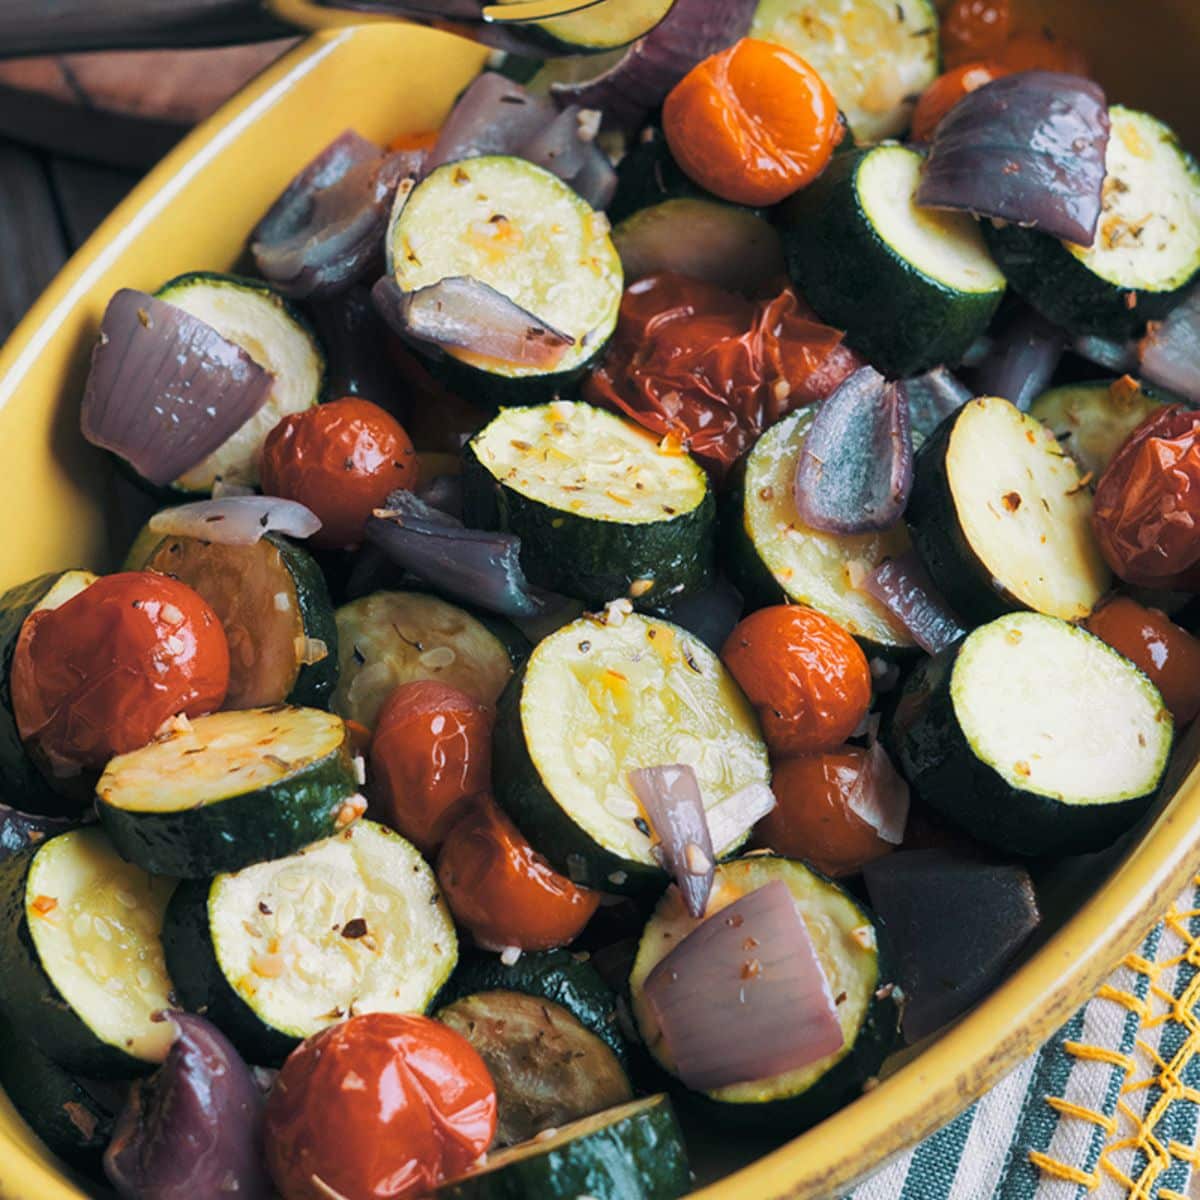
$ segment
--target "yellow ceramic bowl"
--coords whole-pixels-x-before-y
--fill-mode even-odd
[[[228,268],[237,257],[249,228],[297,169],[348,125],[376,139],[434,126],[483,60],[482,50],[432,31],[375,24],[357,29],[326,29],[282,61],[183,143],[132,194],[74,257],[0,353],[0,507],[10,530],[0,541],[0,589],[48,568],[108,565],[119,552],[105,464],[81,442],[77,430],[78,400],[92,342],[107,300],[119,286],[150,288],[188,268]],[[1164,908],[1194,869],[1195,830],[1200,824],[1200,771],[1177,772],[1175,796],[1117,863],[1104,886],[969,1016],[896,1068],[880,1085],[824,1124],[702,1190],[704,1197],[812,1198],[838,1195],[859,1177],[951,1118],[1063,1023]],[[1136,0],[1072,0],[1051,6],[1062,28],[1096,31],[1094,58],[1113,95],[1166,116],[1195,143],[1200,135],[1200,114],[1190,110],[1189,64],[1200,41],[1200,14],[1192,0],[1159,0],[1152,13]],[[86,1194],[37,1143],[9,1105],[0,1098],[0,1196],[7,1200],[79,1200]],[[756,1152],[742,1141],[723,1148],[718,1170],[736,1167]],[[1182,753],[1189,764],[1196,760],[1196,738]]]

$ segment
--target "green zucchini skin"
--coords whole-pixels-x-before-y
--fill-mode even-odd
[[[1122,287],[1100,278],[1053,237],[1014,225],[997,228],[990,221],[980,223],[988,248],[1014,290],[1051,321],[1075,335],[1085,334],[1122,340],[1137,335],[1147,321],[1163,319],[1190,288],[1191,281],[1172,291],[1156,292]]]
[[[612,1124],[600,1125],[603,1113],[563,1128],[562,1135],[581,1130],[570,1140],[549,1145],[539,1154],[537,1142],[526,1143],[527,1154],[490,1171],[486,1170],[446,1183],[436,1193],[437,1200],[581,1200],[676,1200],[691,1190],[692,1181],[681,1129],[667,1096],[661,1095],[609,1112],[614,1115],[634,1110]]]
[[[900,771],[924,802],[941,815],[976,838],[1003,851],[1026,857],[1058,853],[1079,854],[1106,847],[1150,808],[1156,793],[1112,804],[1071,805],[1013,787],[974,754],[958,722],[950,691],[953,670],[961,642],[922,662],[906,680],[900,696],[886,723],[883,738]]]
[[[710,583],[713,572],[715,503],[710,489],[696,508],[665,521],[637,525],[597,520],[543,504],[505,486],[481,463],[469,444],[464,453],[464,506],[469,525],[514,533],[521,538],[521,563],[531,582],[598,606],[629,594],[634,581],[652,578],[654,587],[633,598],[634,606],[645,611],[685,593],[702,590]]]
[[[546,952],[524,953],[512,966],[506,966],[497,955],[478,952],[462,958],[433,1005],[434,1012],[472,994],[496,990],[514,991],[543,998],[563,1008],[611,1049],[625,1071],[629,1070],[629,1047],[620,1030],[616,996],[592,966],[563,948]]]
[[[450,391],[458,395],[471,398],[474,402],[497,410],[508,407],[534,406],[560,399],[578,399],[581,386],[593,368],[601,363],[610,338],[605,338],[586,359],[566,369],[539,374],[511,377],[488,371],[445,354],[422,359],[431,374]]]
[[[606,212],[614,226],[641,210],[671,199],[686,198],[715,199],[711,194],[692,181],[674,160],[661,129],[652,125],[639,142],[627,152],[617,166],[617,189]]]
[[[859,201],[855,177],[872,149],[834,156],[823,176],[789,200],[781,211],[785,250],[792,280],[824,321],[846,331],[846,343],[863,354],[885,374],[899,376],[916,374],[942,362],[956,362],[991,322],[1003,292],[964,293],[937,282],[901,260],[877,233]]]
[[[285,857],[312,843],[333,835],[340,829],[338,818],[347,799],[358,791],[348,737],[339,747],[295,776],[197,808],[173,812],[129,812],[109,804],[97,797],[96,806],[101,822],[118,852],[150,873],[186,879],[202,879],[264,861]]]
[[[18,1031],[66,1071],[86,1076],[126,1078],[148,1074],[157,1065],[137,1058],[100,1040],[62,996],[42,966],[25,915],[25,883],[37,849],[32,848],[0,864],[0,976],[4,980],[0,1001],[0,1010]]]
[[[248,1061],[268,1066],[279,1066],[301,1040],[283,1033],[264,1022],[229,984],[217,961],[211,937],[208,914],[208,899],[212,884],[210,880],[183,880],[169,902],[164,922],[163,943],[167,968],[183,1006],[189,1010],[203,1014],[225,1033]]]
[[[119,1106],[119,1093],[115,1088],[111,1097],[99,1094],[49,1059],[34,1043],[17,1032],[8,1021],[0,1018],[0,1084],[14,1106],[39,1139],[56,1155],[70,1165],[93,1176],[100,1177],[102,1156],[111,1137]]]

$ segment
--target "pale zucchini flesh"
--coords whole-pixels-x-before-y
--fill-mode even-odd
[[[165,1057],[175,1036],[169,1023],[153,1017],[172,1006],[171,986],[164,960],[161,935],[165,909],[176,881],[150,875],[120,858],[102,831],[93,827],[72,831],[50,840],[37,852],[28,872],[25,890],[25,917],[41,966],[62,997],[99,1040],[143,1061],[160,1063]]]
[[[430,868],[411,844],[385,827],[365,821],[286,858],[259,864],[217,878],[208,892],[209,929],[217,962],[233,990],[265,1024],[287,1035],[302,1039],[345,1017],[368,1012],[424,1012],[458,960],[455,928]]]
[[[1036,613],[1012,613],[970,634],[956,659],[951,682],[951,698],[962,733],[974,753],[1013,787],[1069,805],[1113,804],[1152,793],[1162,775],[1171,746],[1171,721],[1156,687],[1122,655],[1082,629]]]
[[[706,810],[752,784],[766,784],[770,776],[766,750],[753,709],[715,654],[689,633],[667,622],[632,614],[617,623],[583,619],[559,630],[537,646],[529,661],[520,700],[521,724],[528,752],[546,790],[571,821],[607,852],[638,864],[655,865],[647,822],[627,776],[635,768],[676,763],[689,764],[695,771]],[[718,855],[733,847],[715,846]]]
[[[392,227],[390,251],[396,281],[403,291],[416,291],[449,277],[470,276],[488,285],[574,341],[553,371],[565,373],[585,362],[605,343],[615,327],[624,283],[620,261],[609,234],[608,221],[554,175],[524,160],[506,156],[484,156],[447,164],[434,171],[411,192]],[[450,356],[496,375],[513,378],[547,373],[541,367],[501,363],[461,349],[448,349]]]
[[[514,672],[510,654],[494,633],[468,612],[434,596],[412,592],[376,592],[345,605],[336,612],[339,653],[339,682],[332,699],[333,710],[372,729],[384,700],[399,684],[433,678],[464,691],[484,703],[493,706]]]

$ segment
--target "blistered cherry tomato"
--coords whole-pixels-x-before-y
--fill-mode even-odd
[[[825,398],[864,362],[842,342],[842,332],[820,323],[789,287],[770,299],[755,302],[711,284],[664,272],[635,282],[624,293],[617,328],[604,360],[587,381],[585,392],[590,402],[614,408],[658,435],[672,437],[718,478],[751,446],[762,430],[798,407]]]
[[[437,861],[437,877],[454,918],[484,947],[499,950],[512,946],[524,951],[545,950],[569,944],[577,937],[598,907],[599,893],[581,888],[553,869],[544,857],[537,853],[490,796],[476,798],[447,834]]]
[[[310,539],[316,545],[331,549],[357,546],[363,539],[366,521],[392,490],[411,487],[416,480],[417,462],[413,446],[403,427],[391,415],[377,405],[358,397],[346,397],[285,417],[270,433],[264,445],[260,471],[263,493],[298,501],[312,510],[322,521],[322,529]]]
[[[268,1168],[284,1200],[401,1200],[424,1196],[472,1164],[490,1145],[496,1128],[496,1098],[493,1083],[482,1060],[470,1044],[452,1029],[426,1017],[372,1012],[352,1018],[312,1036],[289,1056],[276,1081],[266,1105],[265,1137]]]
[[[1036,70],[1052,71],[1086,76],[1090,69],[1088,61],[1081,49],[1071,42],[1057,36],[1048,30],[1013,35],[997,54],[997,61],[1013,72]]]
[[[953,0],[942,20],[940,30],[941,47],[945,65],[951,69],[967,61],[995,57],[1008,41],[1012,31],[1012,14],[1009,0]]]
[[[1157,410],[1132,432],[1110,463],[1097,485],[1093,509],[1093,523],[1102,553],[1114,572],[1122,579],[1141,586],[1169,590],[1200,591],[1200,413],[1175,405]]]
[[[466,798],[487,790],[490,782],[492,713],[489,708],[459,689],[431,679],[402,684],[390,694],[380,711],[370,753],[371,799],[380,819],[409,839],[425,854],[437,851]]]
[[[1010,69],[1002,64],[977,61],[964,64],[945,72],[922,93],[913,113],[911,135],[915,142],[928,142],[947,113],[965,96],[997,78],[1010,73]]]
[[[1138,666],[1158,688],[1177,725],[1181,727],[1191,721],[1200,711],[1200,641],[1174,623],[1163,612],[1145,607],[1128,597],[1116,597],[1101,607],[1087,619],[1086,625],[1089,630]]]
[[[685,173],[704,188],[731,202],[749,205],[773,205],[808,184],[823,171],[846,132],[836,101],[818,73],[796,54],[772,42],[746,38],[697,64],[671,91],[663,106],[663,131],[673,156]]]
[[[868,752],[855,746],[843,746],[836,750],[800,755],[772,762],[772,787],[778,804],[755,828],[755,843],[785,856],[805,859],[827,874],[836,877],[857,873],[863,865],[890,852],[894,847],[879,837],[875,829],[849,807],[849,798],[866,763]]]
[[[388,149],[392,151],[427,151],[432,149],[438,140],[440,130],[433,129],[399,134],[393,137],[388,144]]]
[[[852,734],[868,713],[872,688],[869,666],[864,653],[848,632],[827,616],[799,604],[764,607],[742,620],[733,630],[721,650],[721,658],[757,710],[767,744],[773,754],[786,755],[836,748]]]
[[[215,612],[193,589],[167,576],[145,572],[129,572],[103,577],[57,608],[33,612],[22,626],[14,652],[10,678],[13,707],[21,738],[45,754],[51,766],[101,768],[114,756],[149,743],[164,722],[175,715],[198,716],[220,708],[228,688],[230,661],[225,633]]]

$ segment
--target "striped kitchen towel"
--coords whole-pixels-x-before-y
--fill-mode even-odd
[[[1200,1112],[1200,879],[1198,875],[1136,951],[1125,959],[1091,1000],[1042,1048],[957,1119],[860,1185],[848,1200],[1155,1200],[1200,1199],[1200,1170],[1192,1180]]]

